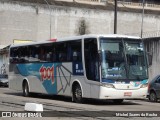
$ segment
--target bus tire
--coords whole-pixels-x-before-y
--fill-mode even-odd
[[[121,104],[123,101],[123,99],[115,99],[113,100],[114,104]]]
[[[23,84],[23,95],[24,97],[28,97],[30,95],[29,91],[29,87],[27,82],[25,81]]]
[[[79,84],[75,84],[77,85],[73,86],[73,101],[77,103],[82,103],[83,101],[82,95],[82,91],[80,85]]]

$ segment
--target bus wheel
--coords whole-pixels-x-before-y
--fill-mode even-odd
[[[123,101],[123,99],[115,99],[112,101],[116,104],[121,104]]]
[[[23,87],[23,95],[24,97],[28,97],[29,95],[29,87],[27,82],[24,82]]]
[[[78,83],[75,87],[74,85],[73,92],[73,101],[77,103],[82,103],[83,101],[82,95],[82,91],[80,85]]]
[[[157,102],[157,97],[155,93],[155,92],[152,91],[149,96],[149,100],[152,102]]]

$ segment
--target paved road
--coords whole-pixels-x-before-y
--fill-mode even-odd
[[[110,119],[110,118],[119,120],[122,119],[122,120],[129,119],[160,119],[157,117],[151,117],[152,115],[155,116],[160,114],[160,102],[156,103],[152,103],[147,100],[125,100],[122,104],[116,105],[118,104],[114,104],[110,101],[90,100],[86,100],[84,104],[79,104],[71,102],[71,98],[67,97],[59,96],[53,96],[37,94],[32,96],[33,97],[23,97],[21,92],[14,91],[7,88],[0,88],[0,111],[15,111],[24,112],[24,107],[25,103],[30,102],[38,103],[43,104],[44,109],[45,113],[46,114],[42,113],[42,116],[49,116],[49,117],[45,117],[45,119],[69,119],[69,120],[74,119],[81,119],[85,120],[92,119],[102,119],[100,120],[106,119]],[[139,117],[137,116],[143,113],[145,114],[149,113],[150,117]],[[118,116],[119,115],[124,117],[115,117],[116,115]],[[43,119],[44,119],[44,117],[40,118],[37,119]],[[31,119],[29,118],[24,118],[28,120]],[[130,117],[134,115],[137,117]],[[57,117],[51,117],[52,116],[56,115],[55,116]],[[1,119],[7,119],[5,118],[0,118]],[[32,119],[36,119],[37,118],[30,118]],[[151,112],[153,111],[158,111],[156,112]],[[89,118],[85,116],[90,116]],[[13,119],[18,119],[16,118],[12,118]],[[8,119],[12,119],[10,118],[8,118]],[[140,111],[142,112],[137,112]],[[127,117],[130,116],[129,118]]]

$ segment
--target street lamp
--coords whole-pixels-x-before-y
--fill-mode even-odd
[[[47,0],[43,0],[47,3],[50,13],[50,40],[51,38],[51,28],[52,30],[51,21],[51,9],[49,4]]]
[[[145,0],[143,0],[143,8],[142,13],[142,17],[141,30],[141,38],[143,38],[143,23],[144,11]]]

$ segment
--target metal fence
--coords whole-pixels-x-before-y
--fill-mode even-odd
[[[51,3],[55,1],[59,2],[57,1],[71,2],[75,2],[88,3],[101,4],[106,5],[104,4],[109,3],[114,4],[114,0],[47,0],[49,4],[50,3]],[[116,0],[118,1],[118,5],[121,6],[121,5],[123,6],[130,7],[128,6],[135,7],[142,7],[142,3],[138,2],[126,2],[122,0]],[[46,4],[45,0],[7,0],[10,1],[17,1],[26,2],[37,3],[41,3]],[[151,3],[145,3],[145,8],[156,8],[160,9],[160,4],[149,2]],[[0,1],[4,1],[6,0],[2,0]]]
[[[134,7],[138,6],[136,7],[142,7],[144,5],[141,3],[128,2],[118,1],[118,4],[122,4],[126,6],[136,6]],[[149,3],[145,3],[145,8],[160,8],[160,5],[156,4]]]
[[[101,0],[76,0],[74,1],[78,1],[91,2],[101,2]]]
[[[145,38],[159,37],[160,37],[160,30],[156,30],[158,31],[151,31],[143,32],[142,37]],[[141,34],[142,33],[126,33],[126,35],[128,35],[139,36],[140,38]]]

